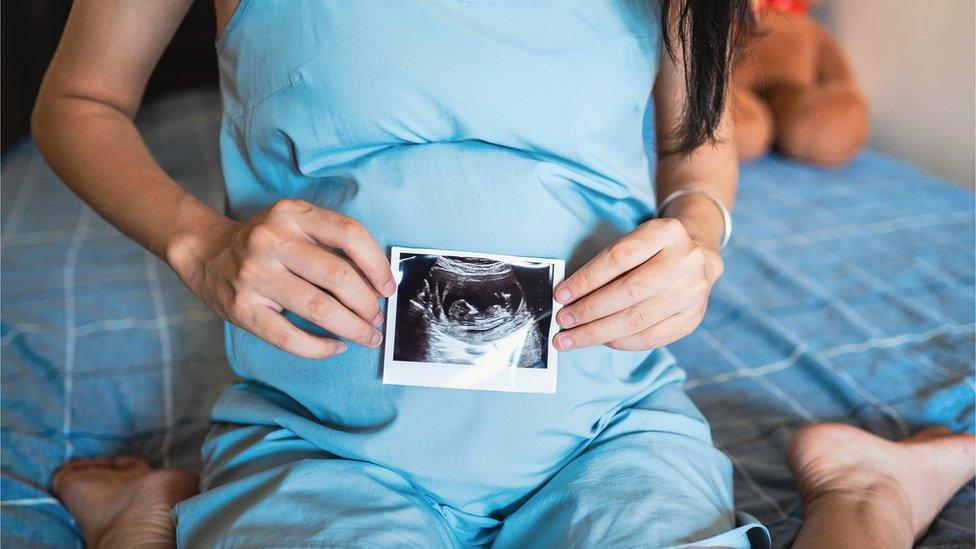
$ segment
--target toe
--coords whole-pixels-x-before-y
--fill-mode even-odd
[[[930,426],[919,431],[907,439],[906,441],[918,442],[950,436],[954,434],[953,431],[945,427],[939,426]]]
[[[75,459],[63,464],[60,468],[57,469],[52,477],[51,484],[52,493],[58,494],[63,491],[64,480],[79,472],[93,467],[104,461],[105,458],[82,458],[80,459]]]
[[[111,458],[105,457],[92,457],[90,458],[84,458],[72,460],[62,467],[67,471],[75,471],[97,467],[106,467],[111,465]]]
[[[63,480],[67,470],[67,466],[57,469],[52,478],[50,485],[51,491],[54,495],[60,495],[62,491],[63,484]]]
[[[147,471],[151,468],[148,462],[141,458],[134,456],[128,455],[126,456],[119,456],[112,459],[111,466],[115,469],[123,470],[134,469],[142,469]]]
[[[149,464],[143,460],[134,456],[110,457],[102,457],[74,459],[62,465],[52,476],[51,485],[52,492],[57,495],[63,493],[66,482],[73,478],[79,479],[99,469],[133,471],[146,471],[150,470]]]
[[[62,469],[68,471],[81,469],[89,467],[95,462],[95,458],[78,458],[80,459],[75,459],[68,462],[62,466]]]

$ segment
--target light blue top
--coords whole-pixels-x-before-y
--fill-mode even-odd
[[[648,106],[661,49],[655,3],[637,0],[463,1],[458,0],[303,2],[244,1],[218,45],[224,109],[221,148],[230,214],[243,220],[282,197],[298,197],[360,219],[385,250],[392,244],[567,259],[569,273],[617,237],[652,216],[654,200],[648,148],[653,142],[653,125]],[[372,462],[399,472],[432,500],[462,513],[488,515],[526,495],[578,453],[619,411],[646,395],[671,360],[667,352],[618,352],[602,346],[560,354],[557,394],[521,394],[382,385],[380,350],[351,345],[346,353],[328,360],[306,360],[283,353],[239,328],[227,327],[228,356],[237,375],[254,382],[228,391],[216,407],[215,418],[223,421],[280,425],[336,456]],[[689,421],[688,428],[707,438],[700,421]],[[681,431],[684,425],[671,423],[666,429]]]

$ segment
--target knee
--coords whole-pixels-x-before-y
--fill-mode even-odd
[[[808,163],[824,166],[837,166],[850,161],[867,140],[869,126],[867,105],[858,92],[849,84],[826,86],[793,94],[789,97],[776,102],[776,146],[786,156]]]

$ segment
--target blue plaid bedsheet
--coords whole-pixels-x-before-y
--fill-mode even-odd
[[[783,454],[792,431],[813,421],[838,419],[895,439],[931,423],[974,432],[974,309],[975,195],[909,166],[867,151],[848,167],[835,170],[813,169],[772,157],[744,167],[726,273],[714,291],[708,315],[698,331],[671,347],[689,374],[687,389],[711,422],[717,444],[733,458],[737,505],[770,525],[776,546],[789,546],[803,516]],[[2,157],[2,223],[0,346],[0,466],[0,542],[7,547],[72,547],[82,545],[71,517],[48,491],[49,478],[62,461],[73,457],[135,453],[157,464],[197,469],[211,403],[232,379],[225,364],[220,321],[187,292],[166,266],[117,232],[86,207],[52,173],[29,141]],[[219,99],[213,90],[176,95],[148,107],[139,118],[147,142],[165,169],[212,206],[223,204],[217,146]],[[924,547],[972,547],[974,543],[974,488],[971,483],[954,498],[919,544]]]

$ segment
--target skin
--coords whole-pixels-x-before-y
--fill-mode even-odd
[[[287,308],[355,344],[380,345],[378,299],[396,290],[385,255],[358,221],[299,200],[282,200],[245,222],[232,220],[194,198],[158,166],[133,123],[148,77],[192,1],[128,2],[121,0],[75,0],[61,43],[42,85],[31,123],[35,141],[53,169],[79,196],[115,226],[168,263],[190,289],[221,317],[246,329],[284,351],[311,358],[325,358],[346,349],[343,341],[317,336],[296,327],[280,313]],[[720,212],[706,199],[693,196],[674,201],[663,218],[648,221],[604,250],[557,288],[556,297],[566,305],[556,319],[566,328],[554,340],[562,351],[600,344],[623,350],[642,350],[665,345],[691,332],[701,321],[712,285],[724,270],[717,248],[723,229]],[[906,546],[921,532],[951,495],[973,475],[973,438],[943,434],[920,440],[892,443],[861,431],[826,428],[794,438],[789,457],[807,506],[807,522],[797,543],[801,546],[863,546],[858,540],[885,541],[881,546]],[[52,489],[75,516],[90,547],[165,547],[174,544],[169,508],[197,491],[192,474],[172,469],[154,470],[136,457],[70,461],[53,478]],[[659,197],[681,188],[703,189],[731,208],[738,173],[729,113],[725,114],[714,141],[685,156],[662,155],[656,176]],[[683,60],[663,57],[653,93],[660,143],[677,124],[684,104]],[[221,26],[230,18],[234,2],[216,2]],[[838,447],[870,448],[866,459],[833,451]],[[938,483],[921,482],[920,468],[940,478]],[[905,516],[911,516],[912,529],[904,528]],[[835,538],[839,532],[862,534]]]
[[[658,218],[646,222],[605,249],[555,289],[555,298],[565,305],[555,319],[565,329],[553,339],[555,346],[562,351],[603,344],[618,350],[639,351],[665,346],[691,333],[700,323],[705,313],[711,288],[724,271],[724,264],[718,249],[724,230],[722,214],[712,202],[699,194],[676,199]],[[738,164],[730,111],[727,107],[715,134],[715,141],[705,143],[688,155],[667,154],[660,150],[655,181],[657,196],[661,199],[680,189],[695,189],[710,194],[731,210],[735,198],[738,176]],[[682,48],[677,48],[675,59],[663,54],[653,92],[658,143],[670,143],[673,128],[680,124],[686,103]],[[677,36],[672,36],[674,43],[679,43]]]
[[[357,220],[300,201],[282,200],[245,222],[232,220],[196,199],[160,168],[132,123],[149,76],[188,8],[190,0],[148,3],[113,0],[87,0],[74,4],[61,42],[43,82],[32,119],[33,138],[53,169],[77,194],[117,228],[166,261],[192,292],[224,319],[246,329],[284,351],[310,358],[324,358],[345,350],[344,341],[317,336],[296,327],[281,314],[285,308],[353,343],[375,347],[381,343],[378,297],[391,295],[395,288],[387,258]],[[342,249],[351,260],[342,259],[335,249]]]
[[[381,343],[378,297],[391,295],[395,288],[387,259],[358,221],[298,200],[282,200],[244,223],[232,220],[194,198],[160,168],[146,147],[133,123],[148,77],[189,6],[188,0],[141,5],[113,0],[85,0],[74,5],[62,41],[42,85],[32,122],[35,140],[54,170],[76,193],[115,226],[167,262],[189,288],[217,314],[283,350],[304,357],[322,359],[345,350],[344,341],[317,336],[293,326],[280,312],[287,309],[353,343],[375,347]],[[676,200],[665,213],[669,218],[651,220],[606,249],[556,289],[557,299],[568,305],[556,319],[567,329],[554,340],[560,351],[605,343],[620,350],[642,350],[666,345],[693,331],[703,317],[710,288],[724,269],[717,248],[723,230],[721,212],[705,198],[692,196]],[[714,143],[706,144],[689,156],[663,155],[657,172],[657,192],[663,197],[680,188],[704,189],[731,208],[737,179],[737,165],[729,118],[725,116]],[[661,140],[679,123],[684,104],[683,60],[664,57],[653,93]],[[218,10],[224,24],[232,12],[223,5]],[[343,249],[350,261],[335,252]]]

